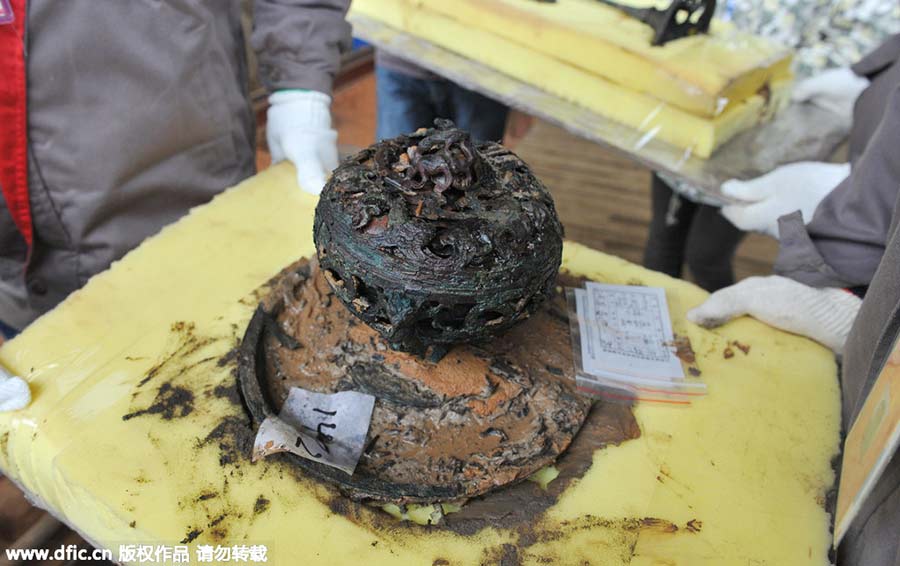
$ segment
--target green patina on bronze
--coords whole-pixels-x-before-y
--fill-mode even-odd
[[[521,159],[498,143],[476,143],[450,122],[437,119],[435,127],[380,142],[345,160],[325,187],[316,210],[314,237],[321,269],[337,297],[355,315],[378,331],[394,349],[439,358],[451,344],[488,339],[528,317],[550,295],[561,261],[563,231],[549,193]]]

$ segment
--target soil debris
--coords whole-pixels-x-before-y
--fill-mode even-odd
[[[674,340],[666,345],[675,347],[676,350],[675,355],[682,361],[688,364],[693,364],[696,360],[696,356],[691,344],[689,337],[685,336],[675,335]]]
[[[248,421],[235,415],[224,418],[207,436],[199,445],[204,446],[217,443],[220,451],[219,465],[223,466],[235,464],[244,459],[249,459],[255,437],[254,432]]]
[[[490,548],[485,550],[482,560],[482,566],[518,566],[522,563],[516,546],[512,544],[506,543],[498,547]]]
[[[662,519],[649,517],[647,517],[640,519],[641,527],[657,529],[666,532],[673,533],[678,531],[678,526],[670,521]]]
[[[167,420],[184,417],[192,413],[194,409],[194,394],[189,390],[181,386],[175,386],[167,382],[160,386],[154,401],[149,407],[126,414],[121,418],[124,422],[143,415],[160,415],[162,419]]]
[[[731,342],[732,345],[742,351],[745,355],[749,354],[750,349],[750,345],[744,344],[736,340],[735,340]]]
[[[262,495],[260,495],[255,502],[254,507],[254,514],[258,515],[267,511],[270,505],[270,500],[266,498]]]
[[[195,528],[191,528],[187,533],[185,537],[180,541],[180,544],[189,544],[198,538],[203,531]]]
[[[686,528],[688,531],[696,533],[701,531],[702,527],[702,521],[696,519],[692,519],[686,524]]]

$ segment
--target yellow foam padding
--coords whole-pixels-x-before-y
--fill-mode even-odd
[[[292,166],[284,163],[240,184],[151,238],[0,349],[0,361],[29,381],[35,397],[30,408],[0,415],[0,468],[52,511],[97,544],[116,549],[122,544],[177,544],[196,535],[192,544],[267,544],[270,564],[441,564],[478,564],[513,555],[526,564],[677,564],[681,565],[826,564],[830,522],[822,503],[834,479],[830,462],[839,442],[839,395],[834,358],[824,347],[745,318],[711,332],[685,322],[685,312],[707,297],[699,288],[573,243],[564,246],[564,268],[598,281],[661,286],[667,290],[675,333],[690,337],[709,394],[686,409],[639,404],[634,411],[643,436],[594,453],[593,466],[532,524],[529,536],[521,538],[501,523],[469,536],[411,525],[378,527],[384,512],[364,509],[352,520],[327,503],[332,492],[277,460],[249,464],[248,455],[215,434],[243,414],[239,406],[217,394],[217,387],[233,383],[233,362],[217,363],[242,333],[259,298],[253,291],[296,258],[313,253],[311,229],[316,198],[299,192]],[[191,393],[193,410],[141,414],[166,387]],[[751,349],[725,360],[723,349],[735,338]]]
[[[723,101],[739,102],[754,94],[767,83],[790,72],[791,54],[787,49],[768,40],[739,31],[727,22],[714,19],[709,34],[680,39],[661,46],[652,46],[653,29],[620,11],[593,0],[558,0],[553,3],[522,0],[406,0],[420,9],[431,10],[514,42],[605,78],[624,87],[644,93],[700,116],[713,117],[723,110]],[[638,0],[624,0],[623,5],[644,6],[649,2]]]
[[[701,116],[680,108],[660,98],[671,92],[671,86],[658,84],[644,92],[625,87],[589,70],[569,64],[550,55],[509,39],[506,35],[492,32],[431,9],[433,4],[420,5],[419,0],[355,0],[351,12],[378,20],[392,27],[426,39],[440,46],[496,69],[517,79],[587,108],[603,116],[639,130],[640,134],[628,142],[636,147],[654,137],[689,151],[698,157],[708,158],[714,150],[739,133],[770,118],[773,113],[771,107],[785,104],[792,80],[786,64],[784,72],[767,78],[769,88],[766,94],[753,94],[731,103],[715,116]],[[641,76],[653,75],[649,68],[626,64],[624,68],[638,69]],[[607,60],[612,61],[625,52],[618,48]],[[541,5],[530,0],[516,0],[524,6]],[[457,3],[447,3],[443,10],[455,9]],[[694,45],[702,37],[684,39]],[[514,100],[515,92],[501,93]],[[491,9],[484,7],[484,14],[491,14]]]

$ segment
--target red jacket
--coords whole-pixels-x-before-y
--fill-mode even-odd
[[[29,247],[33,240],[31,212],[28,195],[27,174],[27,127],[25,59],[24,39],[26,6],[25,0],[0,0],[0,125],[0,187],[12,220]]]

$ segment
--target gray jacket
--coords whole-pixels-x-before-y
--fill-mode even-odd
[[[869,77],[873,82],[857,101],[851,143],[852,172],[818,207],[810,224],[805,226],[798,212],[780,219],[781,247],[775,271],[815,286],[868,286],[868,290],[845,347],[842,372],[843,420],[845,429],[851,425],[859,412],[900,330],[900,160],[896,157],[900,142],[900,38],[898,34],[853,68],[857,73]],[[900,454],[896,454],[864,506],[838,550],[838,566],[900,566]]]
[[[20,329],[149,236],[255,171],[255,128],[248,97],[248,79],[239,0],[29,0],[26,22],[26,54],[29,154],[29,195],[36,241],[29,255],[5,205],[0,206],[0,320]],[[262,81],[269,89],[304,88],[329,93],[343,51],[349,50],[350,26],[344,19],[350,0],[255,0],[252,44],[257,53]]]

